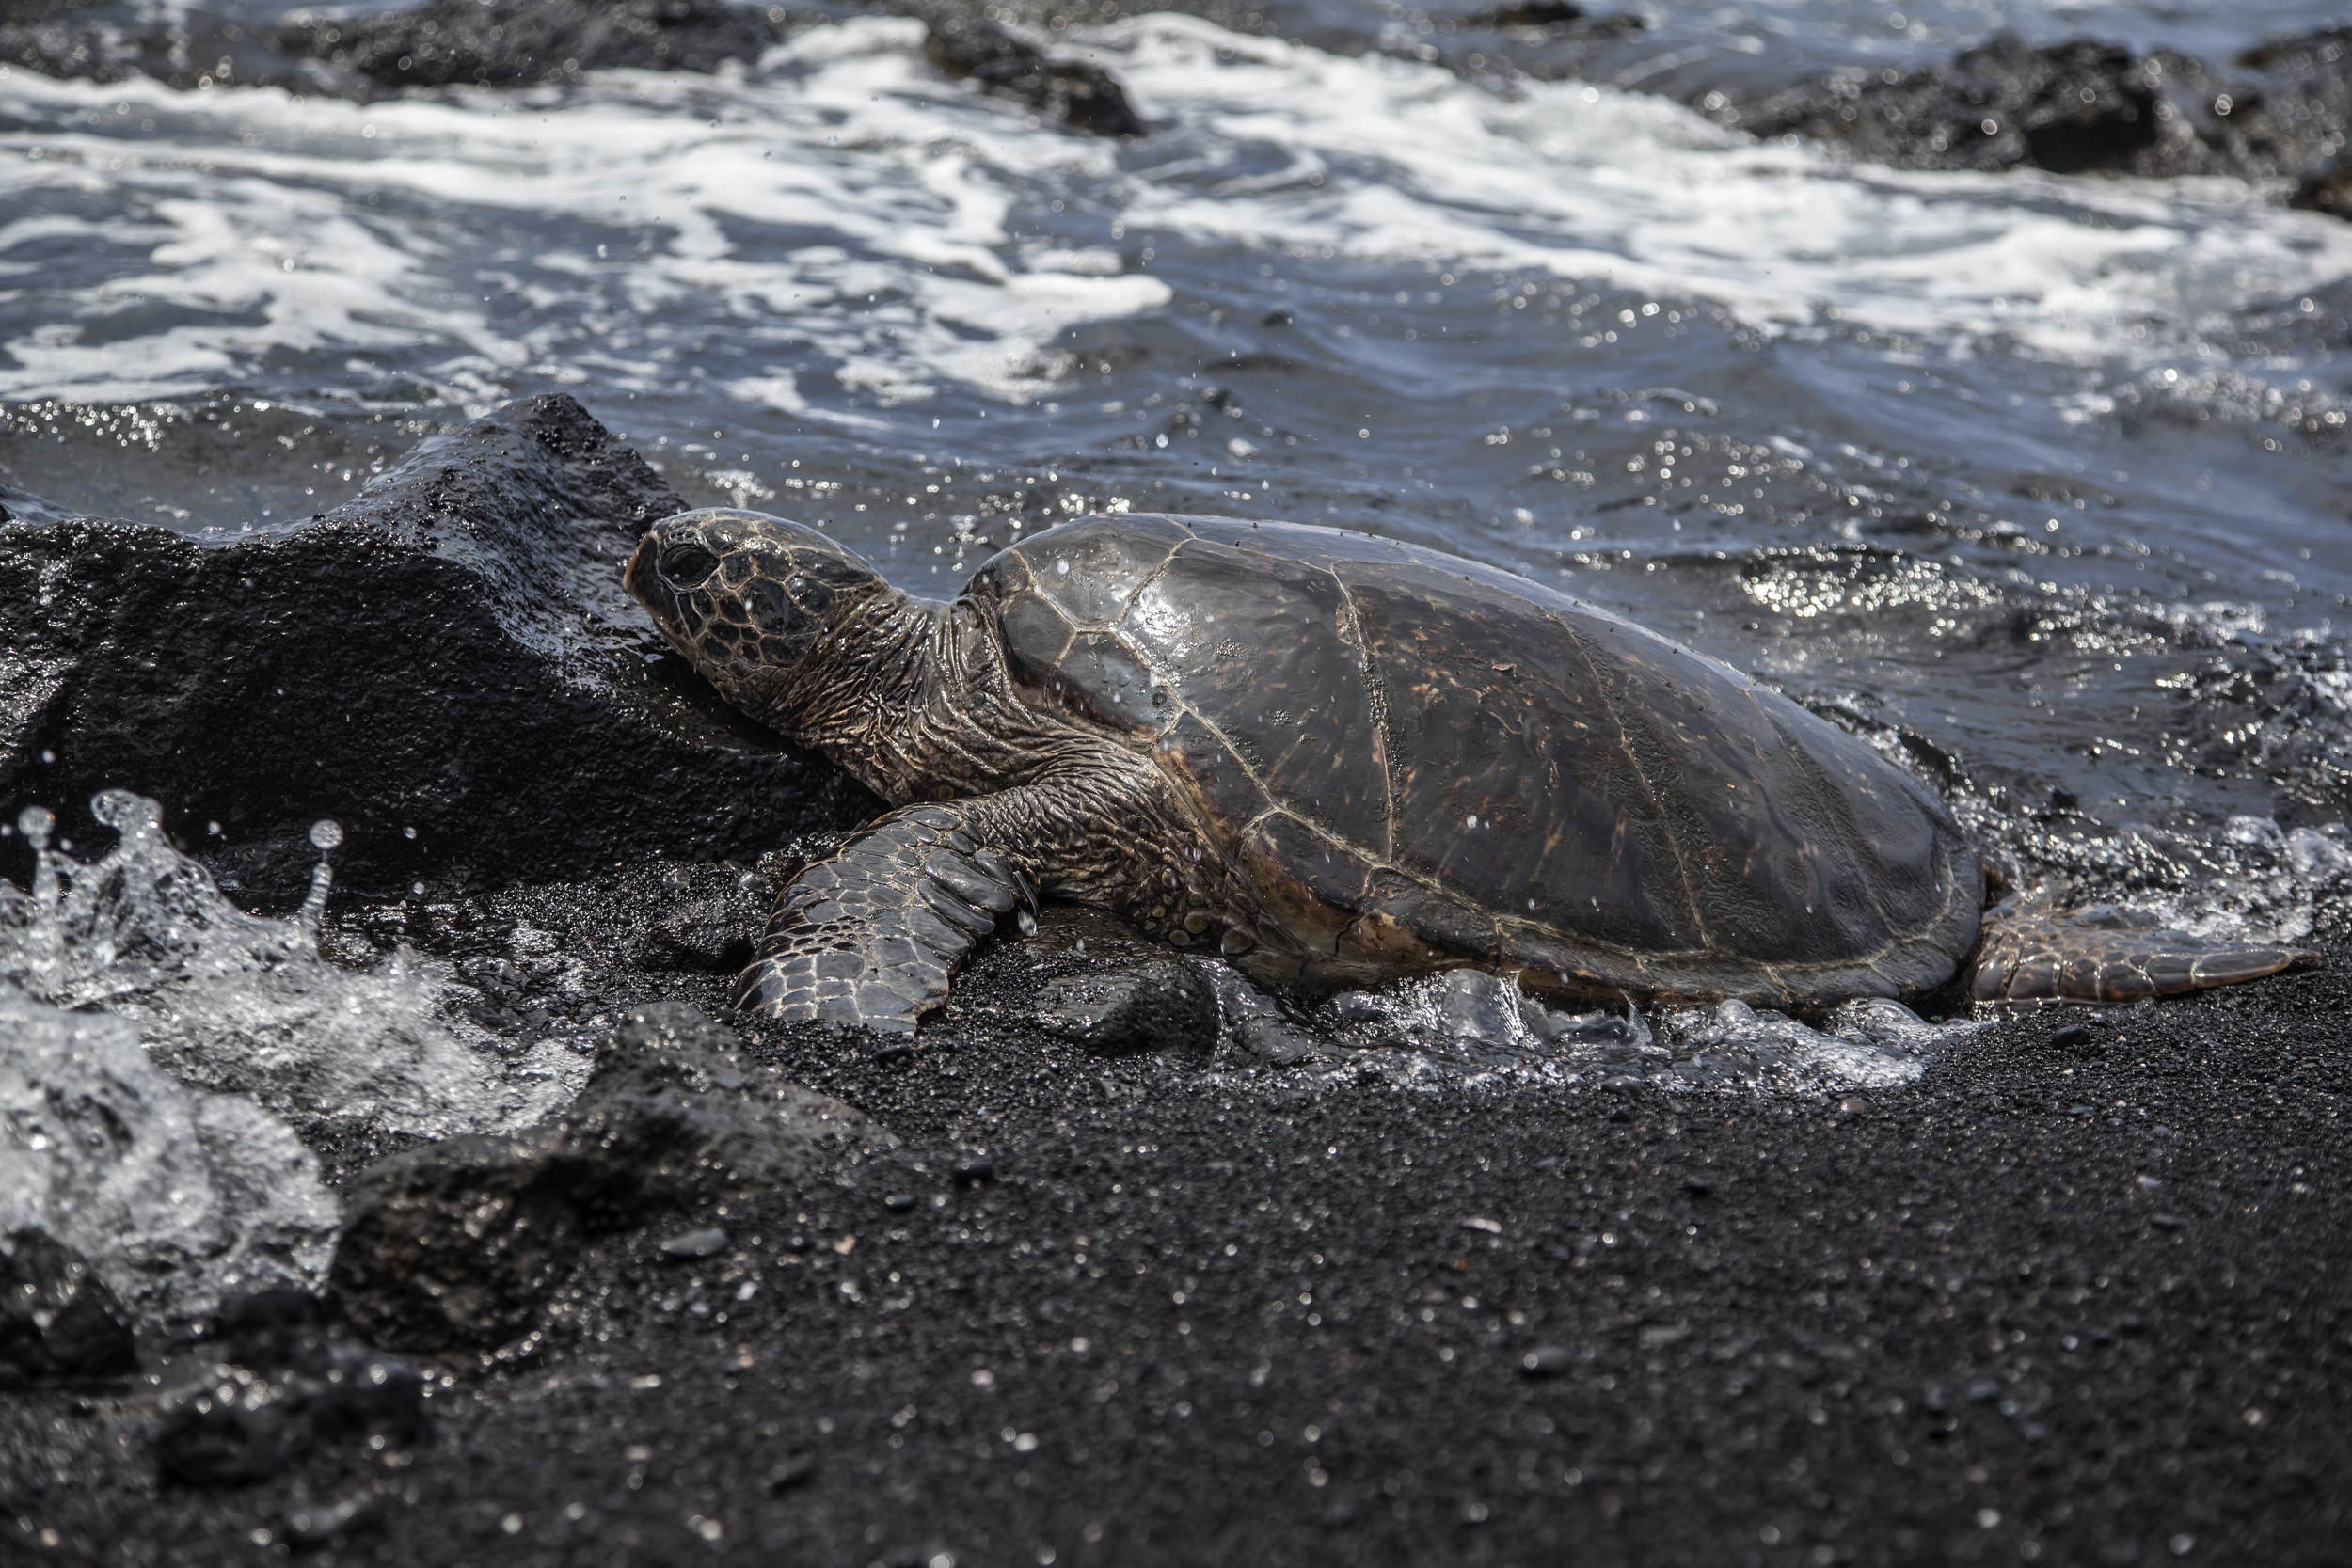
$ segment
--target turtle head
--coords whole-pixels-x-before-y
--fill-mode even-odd
[[[781,518],[727,508],[685,512],[655,524],[645,534],[624,570],[624,587],[646,608],[660,632],[735,706],[787,735],[803,729],[803,708],[828,685],[824,645],[898,596],[866,562],[818,531]]]

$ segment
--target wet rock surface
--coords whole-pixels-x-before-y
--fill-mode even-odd
[[[234,1488],[275,1479],[316,1448],[345,1442],[368,1442],[375,1451],[406,1449],[432,1435],[420,1371],[360,1342],[310,1292],[287,1288],[240,1299],[224,1309],[217,1343],[179,1370],[180,1382],[168,1393],[151,1442],[158,1476],[166,1485]],[[353,1524],[355,1515],[312,1525],[311,1533],[336,1534]]]
[[[712,73],[727,63],[748,67],[797,24],[858,8],[843,0],[829,7],[738,5],[710,0],[443,0],[420,8],[354,15],[299,15],[280,26],[187,10],[158,18],[129,5],[45,0],[0,19],[0,61],[56,77],[114,82],[145,75],[183,90],[248,86],[365,101],[406,90],[468,86],[515,87],[577,82],[585,71],[616,68]],[[1099,66],[1043,48],[998,24],[1012,14],[991,7],[894,3],[870,8],[920,15],[928,24],[927,55],[951,79],[970,79],[1076,131],[1108,136],[1141,135],[1150,130],[1115,78]],[[1040,15],[1030,25],[1043,31],[1055,19]]]
[[[94,831],[83,805],[96,789],[119,784],[156,797],[233,890],[291,900],[308,880],[308,823],[332,815],[347,832],[338,873],[354,891],[397,894],[422,880],[443,893],[599,866],[660,849],[694,858],[763,848],[798,831],[862,820],[873,802],[834,770],[730,714],[664,649],[618,585],[619,567],[645,524],[683,506],[644,462],[560,393],[515,404],[457,434],[429,438],[345,505],[295,534],[209,549],[153,526],[89,519],[0,526],[0,789],[58,805],[67,837]]]
[[[1844,146],[1857,157],[1899,167],[1993,170],[2029,166],[2064,174],[2096,172],[2157,177],[2221,174],[2251,180],[2298,180],[2298,205],[2326,206],[2327,175],[2338,167],[2352,106],[2352,33],[2338,29],[2249,50],[2228,70],[2166,50],[2140,56],[2121,46],[2085,39],[2036,47],[2007,34],[1957,55],[1947,67],[1923,71],[1840,71],[1744,100],[1710,91],[1698,105],[1720,122],[1766,137],[1792,135]]]
[[[1210,985],[1191,965],[1173,959],[1151,959],[1103,974],[1062,977],[1041,987],[1037,999],[1037,1021],[1049,1033],[1114,1055],[1146,1051],[1206,1054],[1216,1045],[1218,1022],[1217,1000]]]
[[[234,85],[286,87],[297,91],[331,92],[347,86],[340,72],[293,57],[279,48],[267,27],[191,8],[162,21],[121,0],[20,0],[0,15],[0,64],[28,69],[52,77],[118,82],[139,76],[151,77],[183,91]]]
[[[351,1188],[330,1277],[339,1307],[371,1338],[397,1349],[494,1349],[532,1333],[549,1298],[563,1285],[588,1237],[629,1229],[655,1215],[723,1213],[727,1198],[796,1187],[836,1159],[896,1141],[849,1107],[747,1067],[733,1050],[733,1035],[690,1006],[658,1003],[629,1010],[599,1053],[595,1073],[571,1108],[554,1123],[516,1136],[455,1138],[409,1150],[360,1173]]]
[[[750,63],[784,34],[785,8],[724,5],[716,0],[509,0],[485,6],[473,0],[438,0],[423,8],[368,15],[301,19],[277,32],[277,40],[291,53],[342,67],[386,87],[465,84],[510,87],[576,79],[584,71],[615,67],[714,71],[723,60]]]
[[[26,1227],[0,1238],[0,1391],[12,1391],[49,1381],[120,1377],[136,1370],[135,1348],[130,1315],[81,1255],[39,1229]]]
[[[934,13],[928,22],[925,55],[950,78],[974,80],[992,92],[1013,98],[1076,130],[1112,137],[1146,135],[1150,128],[1132,107],[1120,85],[1103,68],[1082,61],[1055,59],[985,18],[952,11]]]

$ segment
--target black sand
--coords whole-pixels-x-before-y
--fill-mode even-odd
[[[880,1118],[906,1148],[832,1188],[696,1218],[729,1234],[718,1257],[671,1261],[656,1228],[597,1243],[575,1284],[580,1305],[532,1355],[436,1363],[435,1441],[410,1452],[332,1446],[246,1489],[159,1488],[137,1398],[58,1391],[0,1402],[1,1560],[122,1564],[256,1561],[286,1553],[289,1512],[380,1495],[315,1560],[403,1563],[1322,1563],[2337,1562],[2345,1557],[2352,1313],[2345,1271],[2346,954],[2255,987],[2091,1020],[2086,1041],[2051,1043],[2080,1012],[2006,1022],[1957,1048],[1915,1087],[1834,1104],[1602,1090],[1413,1092],[1210,1062],[1101,1057],[1039,1034],[1028,1015],[1040,977],[1087,964],[1046,942],[991,948],[913,1054],[870,1039],[766,1030],[747,1049]],[[630,991],[718,1004],[719,980],[605,967],[645,902],[571,887],[500,899],[603,971],[582,1011]]]

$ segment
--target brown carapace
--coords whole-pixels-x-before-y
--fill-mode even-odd
[[[952,972],[1005,914],[1024,918],[1041,893],[1106,906],[1174,947],[1222,955],[1261,980],[1362,984],[1415,971],[1475,965],[1568,999],[1741,1000],[1782,1006],[1955,990],[1977,999],[2127,1000],[2253,978],[2304,956],[2284,947],[2217,944],[2111,918],[2071,919],[1986,904],[1980,861],[1936,795],[1861,741],[1718,662],[1551,588],[1470,562],[1352,531],[1215,518],[1122,515],[1085,517],[990,559],[952,604],[911,599],[818,531],[755,514],[711,509],[657,524],[625,577],[666,637],[738,707],[827,754],[897,807],[794,879],[736,994],[739,1007],[899,1031],[945,999]]]

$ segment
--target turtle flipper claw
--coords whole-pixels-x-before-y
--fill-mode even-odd
[[[2317,954],[2287,946],[2220,942],[2166,928],[2150,916],[2105,908],[2060,915],[2029,911],[2007,901],[1987,912],[1968,987],[1975,1001],[2061,1001],[2114,1004],[2172,995],[2264,977]]]
[[[1032,911],[1036,895],[1025,878],[967,833],[964,814],[952,806],[919,806],[885,816],[800,873],[778,900],[752,962],[739,974],[731,1002],[738,1010],[784,1020],[813,1021],[887,1033],[912,1032],[921,1015],[945,1004],[951,975],[1003,914]]]

